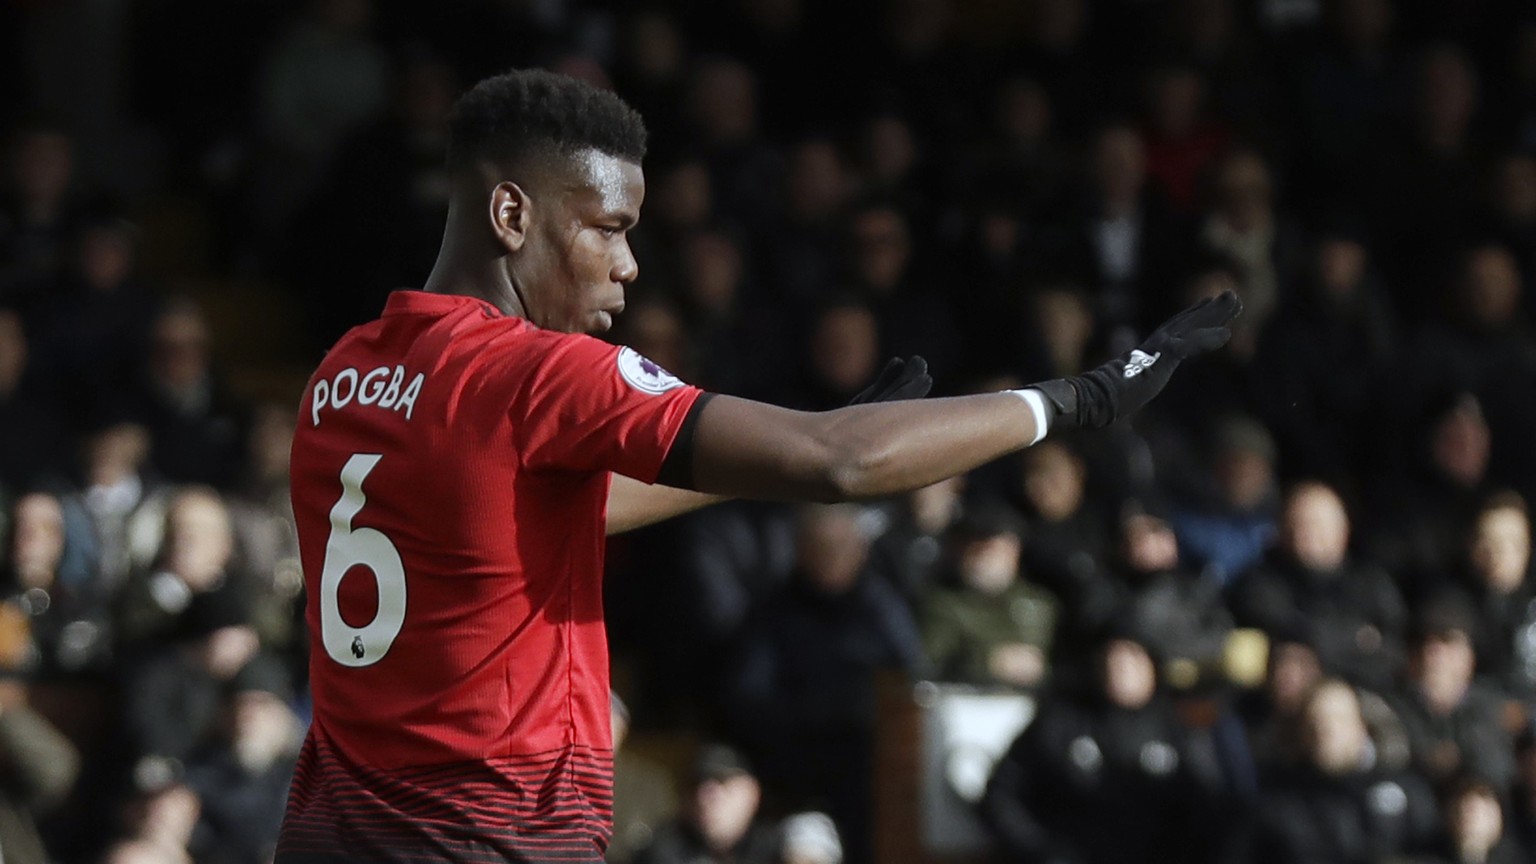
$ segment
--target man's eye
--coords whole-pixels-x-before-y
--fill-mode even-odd
[[[599,229],[603,236],[608,238],[612,238],[622,233],[622,229],[609,226],[600,226]]]

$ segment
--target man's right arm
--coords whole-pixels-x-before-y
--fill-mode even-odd
[[[1229,292],[1191,307],[1165,323],[1135,351],[1076,378],[1044,382],[1026,390],[941,399],[857,405],[822,413],[800,412],[732,397],[716,397],[701,409],[693,442],[693,488],[708,493],[760,499],[834,501],[865,499],[906,492],[970,470],[1039,440],[1050,427],[1098,428],[1136,410],[1160,392],[1181,360],[1219,348],[1230,336],[1228,325],[1242,308],[1235,295]]]

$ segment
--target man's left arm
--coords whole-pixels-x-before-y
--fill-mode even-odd
[[[610,536],[637,529],[728,500],[727,496],[698,492],[657,483],[650,484],[613,472],[607,499],[606,534]],[[920,356],[908,359],[892,358],[870,386],[851,399],[849,405],[925,397],[932,384],[925,361]],[[661,481],[674,477],[687,483],[687,478],[677,477],[677,471],[691,468],[691,436],[697,408],[685,425],[662,467]]]

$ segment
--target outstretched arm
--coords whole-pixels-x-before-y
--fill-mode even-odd
[[[909,491],[966,471],[1036,442],[1052,428],[1099,428],[1142,407],[1163,389],[1180,361],[1219,348],[1230,336],[1228,325],[1242,307],[1231,291],[1201,302],[1170,319],[1135,350],[1079,377],[1044,382],[1024,390],[945,399],[850,406],[824,413],[799,412],[731,397],[716,397],[700,410],[693,448],[691,488],[715,494],[766,499],[834,501],[863,499]]]
[[[619,474],[612,474],[607,503],[606,533],[610,536],[643,527],[726,500],[726,496],[674,488],[657,484],[650,484]]]

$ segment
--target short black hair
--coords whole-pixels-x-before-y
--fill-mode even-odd
[[[467,169],[485,160],[507,168],[521,163],[529,157],[550,154],[570,155],[589,149],[638,164],[645,155],[647,133],[641,115],[615,94],[572,77],[539,69],[516,69],[482,80],[459,98],[450,119],[448,161],[451,170]]]

